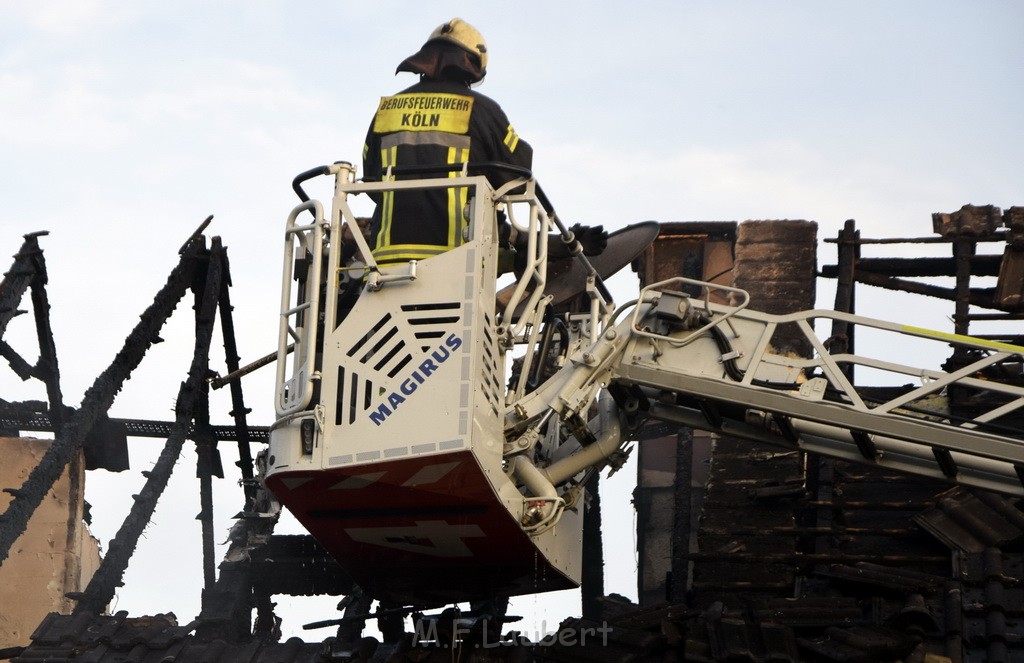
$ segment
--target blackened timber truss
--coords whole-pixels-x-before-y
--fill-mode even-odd
[[[1021,648],[1023,516],[1018,502],[1006,500],[984,505],[985,496],[959,492],[935,495],[932,488],[894,476],[866,474],[862,467],[822,461],[809,474],[806,485],[771,485],[751,491],[751,500],[802,501],[793,523],[771,526],[771,536],[800,537],[797,551],[771,556],[741,549],[745,537],[765,534],[764,522],[748,531],[731,524],[738,545],[695,555],[684,551],[673,563],[671,604],[626,612],[606,599],[594,599],[593,621],[567,620],[560,631],[577,644],[588,629],[611,627],[610,638],[591,648],[535,647],[530,653],[540,660],[752,660],[917,660],[927,651],[965,652],[960,661],[1017,660]],[[273,594],[351,594],[354,586],[310,538],[273,536],[273,508],[242,468],[247,505],[231,536],[231,548],[211,585],[208,562],[201,616],[185,627],[165,615],[130,619],[125,613],[105,617],[94,610],[109,584],[120,576],[115,562],[94,592],[92,586],[83,594],[75,616],[49,615],[16,663],[88,660],[106,663],[117,661],[235,663],[342,660],[330,643],[276,642],[280,635],[270,599]],[[165,455],[172,456],[185,438],[200,443],[200,473],[209,478],[216,469],[216,441],[258,441],[266,431],[247,426],[240,388],[224,378],[193,380],[191,371],[178,400],[191,413],[172,422],[112,421],[130,431],[146,429],[168,439]],[[966,277],[993,274],[995,260],[954,248],[954,258],[910,263],[877,261],[860,257],[861,242],[851,222],[840,244],[836,309],[854,312],[853,283],[868,283],[879,274],[897,290],[905,279],[940,274],[957,277],[957,286],[942,293],[943,298],[967,303],[973,294]],[[745,605],[722,602],[723,586],[716,588],[720,600],[698,611],[686,596],[686,569],[692,562],[729,560],[759,565],[782,563],[793,567],[804,594]],[[197,339],[193,366],[208,364],[210,323],[205,299],[220,288],[218,301],[229,376],[239,373],[230,320],[226,253],[219,278],[209,263],[219,244],[207,251],[204,246],[189,284],[197,298]],[[979,526],[979,542],[970,548],[947,553],[907,523],[906,513],[917,513],[940,535],[953,531],[948,523],[963,517]],[[0,404],[0,427],[29,429],[23,418],[33,413],[62,435],[87,403],[76,410],[64,407],[51,423],[47,405]],[[15,263],[22,270],[0,286],[0,333],[32,281],[31,247]],[[232,384],[234,426],[210,426],[205,388]],[[460,661],[525,660],[524,649],[508,646],[484,651],[458,650]],[[958,305],[958,323],[997,315],[1016,320],[1024,315],[1010,303],[1012,292],[1003,287],[998,313],[972,313]],[[453,660],[456,651],[438,648],[416,650],[410,660]],[[995,543],[987,538],[996,511],[1014,521]],[[43,370],[16,359],[4,345],[4,357],[26,375]],[[299,584],[287,583],[291,561],[306,568]],[[690,506],[680,499],[675,526],[677,535]],[[691,468],[679,461],[676,482]],[[132,523],[125,521],[125,540],[130,543]],[[964,247],[976,240],[970,236],[959,238]],[[146,519],[146,506],[139,506],[139,521]],[[838,343],[846,329],[832,331]],[[383,647],[372,660],[383,660]],[[963,537],[946,537],[963,545]],[[945,237],[926,242],[952,242]],[[951,579],[949,566],[959,570]]]
[[[144,529],[149,523],[187,439],[197,444],[203,553],[204,586],[201,616],[194,625],[200,632],[237,641],[253,636],[251,610],[257,609],[256,635],[272,641],[279,633],[270,598],[271,593],[350,593],[351,582],[309,536],[273,537],[278,508],[256,481],[250,443],[266,441],[266,427],[250,427],[239,379],[220,380],[230,387],[232,426],[215,426],[210,423],[209,391],[214,373],[210,368],[211,345],[218,317],[223,339],[227,373],[238,372],[239,364],[229,292],[230,277],[227,253],[217,236],[208,245],[199,230],[180,248],[178,262],[109,366],[98,376],[76,409],[63,405],[56,352],[50,327],[46,266],[36,233],[26,236],[0,286],[0,354],[22,380],[36,379],[45,383],[48,402],[0,402],[0,431],[16,434],[21,431],[51,431],[54,441],[22,486],[4,488],[14,498],[0,518],[0,564],[7,557],[40,502],[69,463],[79,463],[79,451],[93,452],[92,466],[119,471],[127,468],[127,437],[163,437],[167,441],[154,467],[143,473],[146,479],[96,573],[83,592],[68,595],[76,601],[75,618],[102,614],[113,598]],[[117,393],[137,368],[180,301],[191,290],[195,301],[195,340],[189,374],[177,393],[174,422],[108,418],[107,413]],[[244,504],[231,536],[231,544],[218,580],[214,558],[212,476],[223,476],[217,443],[237,440]],[[29,291],[41,356],[33,365],[2,339],[10,320],[24,312],[17,308]],[[318,572],[316,582],[291,568],[313,563]]]

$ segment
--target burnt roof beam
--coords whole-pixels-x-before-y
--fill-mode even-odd
[[[14,408],[12,403],[0,408],[0,430],[42,431],[54,431],[54,426],[47,411],[38,411],[27,408]],[[156,438],[165,439],[169,436],[173,422],[156,420],[136,419],[110,418],[109,421],[119,425],[123,425],[127,436],[137,438]],[[215,425],[210,427],[211,432],[218,441],[240,441],[237,425]],[[248,441],[254,443],[267,443],[269,434],[267,426],[249,426],[247,430]],[[75,409],[67,408],[73,414]]]
[[[30,292],[39,350],[40,354],[33,373],[45,384],[51,415],[54,419],[54,424],[59,427],[63,424],[66,414],[64,410],[63,398],[60,382],[59,364],[49,316],[50,306],[46,289],[48,278],[43,252],[40,250],[33,253],[30,257],[33,267],[33,275],[30,287]]]
[[[956,273],[956,262],[953,258],[941,257],[899,258],[858,258],[856,260],[856,271],[861,272],[870,272],[893,277],[954,277]],[[984,254],[971,256],[970,262],[972,276],[998,276],[1003,255]],[[819,275],[826,278],[837,278],[840,273],[840,265],[823,265]]]
[[[854,277],[857,282],[886,289],[905,292],[954,301],[958,298],[956,288],[949,288],[868,272],[857,270]],[[1001,309],[994,304],[993,289],[971,288],[968,297],[970,305],[992,309]]]
[[[165,284],[148,307],[112,362],[97,378],[84,396],[81,407],[58,431],[53,442],[20,489],[13,491],[13,498],[5,512],[0,515],[0,565],[7,558],[14,543],[23,533],[32,514],[79,449],[95,424],[109,409],[116,395],[156,339],[161,328],[189,287],[199,255],[204,248],[200,242],[190,242]]]
[[[0,283],[0,339],[4,334],[7,326],[11,319],[24,312],[16,308],[30,285],[35,273],[32,257],[40,252],[37,237],[47,233],[44,231],[23,236],[24,241],[18,252],[14,256],[14,260],[9,271],[4,274],[4,278]]]
[[[251,410],[245,406],[242,388],[240,379],[230,382],[230,392],[232,409],[229,414],[233,417],[239,458],[235,465],[241,470],[243,488],[246,502],[243,511],[251,511],[256,495],[256,484],[254,477],[253,461],[249,445],[252,440],[247,418]],[[221,252],[225,277],[222,282],[219,300],[219,310],[227,373],[231,374],[240,369],[240,362],[234,328],[233,313],[229,292],[230,280],[230,271],[227,253]]]
[[[220,289],[221,273],[219,269],[209,269],[206,278],[204,295],[197,310],[196,337],[193,357],[187,379],[180,387],[175,405],[176,417],[172,432],[156,463],[148,473],[147,481],[134,500],[131,509],[114,538],[110,542],[106,556],[84,592],[72,597],[79,601],[73,613],[78,614],[86,612],[101,613],[113,598],[116,588],[121,584],[124,572],[142,534],[148,524],[182,450],[190,425],[205,393],[205,382],[209,374],[209,354],[216,317],[218,293]]]

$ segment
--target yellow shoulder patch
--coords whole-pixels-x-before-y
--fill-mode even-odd
[[[467,133],[474,100],[471,96],[440,93],[408,93],[382,98],[375,117],[373,129],[374,133],[388,133],[400,131],[438,131],[461,134]]]
[[[520,139],[511,124],[507,128],[507,133],[503,141],[509,150],[509,151],[514,153]]]

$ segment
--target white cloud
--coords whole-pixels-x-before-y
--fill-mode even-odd
[[[50,35],[65,37],[75,34],[88,33],[125,20],[138,11],[131,9],[131,4],[115,2],[111,0],[39,0],[31,2],[23,2],[19,0],[0,0],[0,17],[5,22],[23,22],[34,29]]]
[[[755,144],[738,147],[697,147],[655,152],[639,150],[624,154],[607,154],[586,144],[557,144],[538,153],[536,173],[563,214],[616,226],[640,220],[680,221],[689,220],[807,219],[837,230],[847,218],[855,218],[868,234],[887,235],[895,221],[919,220],[918,234],[930,233],[930,216],[950,185],[933,171],[914,174],[901,168],[901,164],[876,160],[862,155],[840,160],[794,141]]]
[[[58,147],[62,149],[97,148],[115,145],[126,139],[127,126],[119,113],[116,99],[101,90],[104,80],[104,72],[93,66],[72,63],[54,72],[0,72],[0,87],[5,91],[0,97],[0,141],[19,147]]]

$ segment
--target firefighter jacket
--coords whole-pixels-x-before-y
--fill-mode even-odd
[[[501,162],[530,169],[532,165],[532,147],[516,134],[502,109],[495,101],[470,89],[463,84],[447,81],[424,80],[395,95],[382,98],[368,132],[363,154],[363,176],[369,181],[386,178],[388,166],[462,164],[468,162]],[[468,193],[466,187],[453,187],[446,190],[388,192],[377,196],[370,240],[375,242],[373,254],[378,263],[425,259],[460,245],[463,241],[464,215]],[[493,170],[485,173],[493,187],[497,187],[516,177],[513,173]],[[396,179],[446,176],[439,173],[400,176]]]

